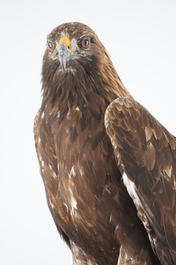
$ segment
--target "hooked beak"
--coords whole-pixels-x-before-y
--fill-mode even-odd
[[[64,71],[65,71],[67,62],[69,57],[70,57],[71,53],[70,44],[70,39],[66,37],[62,37],[59,42],[59,58],[61,66],[63,70]]]

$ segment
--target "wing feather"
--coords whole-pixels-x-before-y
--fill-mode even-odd
[[[41,175],[48,189],[45,186],[46,195],[49,208],[56,224],[58,230],[61,236],[65,241],[70,248],[70,243],[68,238],[56,221],[55,214],[53,210],[53,206],[54,206],[50,199],[51,198],[52,198],[54,203],[55,198],[52,197],[54,193],[57,186],[56,184],[57,172],[58,174],[56,159],[54,148],[54,143],[53,138],[51,133],[48,129],[45,121],[42,117],[41,109],[40,108],[35,117],[33,131],[34,129],[34,136],[35,146],[40,166],[41,171]]]
[[[105,127],[114,148],[114,152],[117,162],[122,174],[126,174],[130,182],[126,182],[127,189],[135,204],[140,218],[143,222],[156,253],[160,253],[160,260],[164,263],[166,258],[175,264],[176,260],[176,142],[175,137],[170,134],[145,108],[133,99],[125,98],[119,98],[112,102],[107,109],[105,115]],[[128,184],[134,185],[133,192]],[[141,205],[137,204],[137,197],[139,198]],[[146,229],[149,225],[152,229]],[[161,255],[161,246],[163,250]]]

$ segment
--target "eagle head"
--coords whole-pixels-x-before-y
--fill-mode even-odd
[[[91,69],[91,67],[95,68],[95,62],[99,61],[101,60],[97,60],[102,57],[107,56],[105,49],[100,41],[94,31],[87,26],[81,23],[76,22],[72,23],[66,23],[59,26],[54,29],[47,37],[47,45],[45,55],[44,57],[56,62],[58,66],[58,69],[64,71],[62,72],[73,70],[73,71],[81,67],[87,68],[86,67],[87,64]],[[91,64],[92,60],[94,62]]]
[[[88,26],[78,22],[66,23],[59,26],[52,30],[52,31],[47,37],[47,44],[43,59],[42,76],[42,86],[44,93],[54,100],[58,98],[65,100],[65,93],[67,88],[68,97],[73,98],[70,94],[80,96],[77,94],[81,93],[80,97],[84,97],[90,96],[90,93],[97,93],[108,99],[108,103],[117,97],[122,96],[129,96],[129,92],[125,88],[120,79],[105,48],[93,30]],[[82,93],[77,91],[81,89]]]

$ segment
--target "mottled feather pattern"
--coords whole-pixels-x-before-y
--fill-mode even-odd
[[[114,152],[117,159],[117,163],[121,168],[121,174],[126,173],[128,177],[135,185],[136,192],[143,207],[136,205],[143,223],[148,222],[152,228],[148,231],[152,241],[155,241],[154,246],[155,251],[161,256],[161,249],[165,248],[165,252],[168,253],[162,260],[163,264],[175,264],[176,260],[176,195],[175,191],[176,187],[176,177],[174,173],[176,170],[176,140],[146,109],[134,100],[130,98],[119,98],[109,105],[105,117],[105,125],[109,136],[114,147]],[[167,262],[163,260],[167,258]]]
[[[42,104],[34,122],[34,135],[36,150],[40,166],[41,175],[44,183],[48,205],[58,230],[60,234],[71,249],[73,256],[73,264],[105,265],[150,264],[175,264],[175,167],[174,162],[176,154],[175,147],[175,138],[140,105],[134,100],[121,81],[111,61],[107,52],[95,33],[86,25],[76,22],[64,24],[54,29],[47,37],[48,41],[54,43],[53,50],[47,46],[43,59],[42,72]],[[63,37],[70,41],[70,48],[72,52],[67,59],[65,70],[61,64],[59,54],[60,41]],[[83,49],[80,44],[84,38],[88,38],[91,46],[87,49]]]

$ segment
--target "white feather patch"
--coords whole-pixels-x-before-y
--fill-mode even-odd
[[[77,202],[70,187],[68,187],[68,189],[70,193],[70,203],[71,209],[70,213],[72,217],[78,217],[77,212]]]
[[[52,203],[50,199],[49,198],[49,203],[52,209],[56,208],[55,207],[53,203]]]
[[[74,167],[73,165],[69,174],[69,178],[71,178],[72,174],[75,178],[76,174],[76,173],[74,169]]]
[[[139,206],[143,208],[140,200],[136,192],[136,188],[134,182],[131,181],[128,177],[124,171],[122,178],[123,178],[124,185],[125,185],[130,196],[133,200],[135,204],[136,208],[140,207]]]

